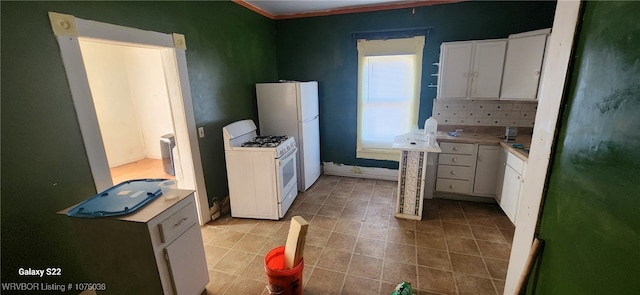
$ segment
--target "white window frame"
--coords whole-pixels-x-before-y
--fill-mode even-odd
[[[364,101],[364,90],[363,75],[366,57],[371,56],[400,55],[415,54],[415,81],[413,99],[413,104],[410,117],[409,119],[413,126],[417,125],[420,99],[420,94],[422,75],[422,70],[423,50],[425,42],[425,36],[421,35],[416,37],[392,39],[378,40],[357,39],[358,61],[358,116],[356,157],[360,158],[382,160],[399,161],[400,152],[390,148],[368,148],[364,147],[362,142]],[[410,130],[399,130],[398,134],[410,132]]]

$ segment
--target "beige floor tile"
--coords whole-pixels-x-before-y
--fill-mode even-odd
[[[419,222],[416,222],[416,231],[421,232],[433,233],[438,234],[444,234],[444,233],[441,221],[439,219],[435,220],[424,220],[424,214],[423,216],[423,220]]]
[[[405,281],[413,283],[413,282],[417,282],[417,275],[416,266],[398,262],[395,262],[392,260],[385,259],[383,269],[382,280],[386,282],[392,283],[397,285],[399,283]]]
[[[310,228],[309,227],[306,239],[306,244],[322,247],[324,247],[326,244],[331,234],[331,231],[322,230],[318,229]]]
[[[385,246],[386,242],[381,240],[370,239],[361,237],[359,237],[356,243],[355,249],[354,250],[354,254],[357,254],[369,256],[376,258],[384,258]]]
[[[320,267],[322,268],[340,272],[346,272],[348,268],[351,257],[351,252],[346,252],[333,249],[329,248],[324,248],[316,264],[316,267]]]
[[[502,280],[506,279],[507,270],[509,261],[507,260],[496,259],[488,258],[484,258],[488,270],[492,278]]]
[[[274,237],[269,240],[264,244],[262,248],[257,254],[262,255],[267,255],[267,253],[275,248],[280,246],[284,246],[286,243],[286,237]]]
[[[395,228],[391,230],[390,229],[388,236],[388,241],[396,243],[404,244],[409,245],[416,245],[416,235],[414,230],[407,229],[401,228]]]
[[[234,245],[244,237],[245,233],[225,230],[221,232],[213,239],[210,242],[211,245],[229,248],[233,247]]]
[[[483,215],[491,215],[492,211],[492,207],[495,207],[495,205],[487,204],[483,203],[465,202],[461,202],[461,206],[463,210],[464,213],[478,214]]]
[[[232,295],[241,294],[261,294],[265,290],[266,286],[265,281],[257,281],[252,279],[239,276],[231,285],[224,294]]]
[[[352,235],[359,235],[360,230],[362,223],[363,222],[347,220],[339,219],[338,219],[335,227],[333,232],[337,232]]]
[[[502,243],[506,242],[500,231],[497,227],[474,226],[470,226],[472,232],[475,239],[480,240]]]
[[[463,273],[468,274],[485,277],[489,277],[485,264],[482,257],[462,254],[456,253],[450,253],[451,261],[453,267],[453,271],[457,273]]]
[[[351,259],[347,273],[352,275],[374,279],[379,280],[381,276],[383,263],[382,259],[375,258],[367,256],[354,254]]]
[[[473,237],[470,230],[468,225],[456,224],[454,223],[442,222],[443,229],[446,236],[449,237],[455,236],[458,237],[468,238],[472,239]]]
[[[233,249],[253,253],[258,253],[270,239],[269,237],[248,233],[235,245]]]
[[[466,238],[451,236],[447,236],[446,240],[448,248],[448,251],[460,253],[465,254],[476,255],[480,255],[480,253],[475,241],[476,240]]]
[[[216,270],[231,274],[238,275],[242,272],[253,259],[255,255],[248,253],[234,250],[230,250],[219,262],[214,265],[213,269]]]
[[[412,220],[405,219],[392,217],[389,221],[389,224],[391,228],[400,228],[404,229],[415,230],[416,226],[415,228],[416,221]]]
[[[423,266],[440,269],[447,270],[451,271],[451,262],[449,257],[449,253],[446,251],[439,250],[427,248],[417,247],[417,257],[418,265]]]
[[[305,245],[304,252],[304,261],[305,265],[311,266],[315,266],[316,265],[324,247],[320,247],[311,245]]]
[[[261,221],[257,222],[250,232],[250,233],[269,237],[273,237],[283,226],[286,230],[289,227],[284,225],[289,223],[285,222],[279,221],[264,220]]]
[[[513,229],[509,229],[501,228],[499,229],[502,235],[506,242],[510,245],[513,243],[513,238],[515,230]]]
[[[211,295],[216,295],[223,294],[231,285],[237,277],[236,275],[233,275],[214,270],[209,270],[209,282],[206,287],[206,294]]]
[[[300,206],[295,209],[295,213],[297,214],[302,213],[312,214],[315,215],[318,211],[322,205],[321,204],[309,203],[303,202]]]
[[[467,220],[464,214],[460,212],[450,211],[443,211],[439,214],[442,222],[454,223],[459,224],[468,225]]]
[[[409,265],[416,265],[416,247],[411,245],[407,245],[390,242],[387,242],[386,246],[385,257],[385,261],[390,261],[398,263],[401,263]]]
[[[362,221],[366,212],[366,208],[349,208],[345,207],[342,212],[340,219],[350,220],[355,221]]]
[[[365,211],[370,201],[358,198],[355,198],[351,195],[345,205],[345,209],[346,208],[360,209],[357,211]],[[356,193],[358,192],[353,192]]]
[[[389,228],[387,225],[379,224],[363,223],[360,230],[359,237],[381,240],[386,241],[388,236]]]
[[[465,274],[459,273],[455,273],[455,279],[457,288],[460,295],[489,295],[496,294],[496,291],[492,282],[491,279]]]
[[[497,228],[494,217],[490,215],[475,214],[469,213],[465,213],[465,215],[468,221],[469,225],[474,226],[482,226],[495,227]]]
[[[456,294],[456,288],[453,273],[450,271],[442,270],[419,266],[418,269],[418,289],[421,291],[431,291],[440,293],[445,294]]]
[[[442,234],[437,234],[417,231],[415,234],[416,236],[416,245],[419,247],[423,247],[441,250],[446,250],[447,246],[445,240],[445,236]]]
[[[507,260],[509,259],[511,248],[505,243],[497,243],[477,240],[476,242],[483,257],[494,258],[500,259]]]
[[[304,295],[335,295],[339,294],[345,278],[345,274],[333,271],[323,269],[319,268],[315,268],[309,279],[308,284],[305,285],[304,290]]]
[[[318,204],[322,205],[324,203],[328,196],[328,194],[321,194],[313,192],[309,193],[311,194],[307,194],[304,200],[304,203],[311,203]]]
[[[231,251],[227,248],[219,247],[211,245],[204,245],[206,259],[208,267],[210,268],[220,261],[220,259],[226,255],[228,251]]]
[[[498,280],[494,279],[493,282],[497,292],[497,294],[501,295],[504,294],[505,282],[504,280]]]
[[[354,248],[357,238],[357,236],[348,235],[340,233],[334,232],[330,236],[327,242],[326,247],[342,251],[352,252]]]
[[[438,209],[441,213],[445,211],[456,212],[458,212],[462,213],[463,212],[459,201],[450,200],[442,199],[438,199],[436,200],[438,208]]]
[[[248,264],[246,268],[242,271],[241,276],[247,278],[253,279],[259,281],[263,281],[266,283],[265,261],[265,257],[260,255],[256,255]]]
[[[379,294],[380,284],[380,280],[373,280],[355,276],[347,275],[345,281],[344,285],[342,289],[341,295],[366,295]]]
[[[337,217],[327,217],[329,216],[316,215],[310,222],[309,227],[311,227],[320,229],[325,230],[333,230],[337,222]]]
[[[330,195],[325,201],[323,205],[327,205],[336,207],[341,209],[344,207],[348,200],[348,198],[344,197],[339,196],[341,195]]]
[[[317,214],[323,216],[329,217],[333,217],[337,218],[341,216],[343,209],[343,207],[333,206],[334,205],[329,205],[325,203],[319,209]]]

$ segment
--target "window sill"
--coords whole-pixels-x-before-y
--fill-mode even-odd
[[[399,162],[400,158],[400,151],[396,150],[388,149],[356,149],[356,157],[359,158],[368,159],[383,160],[394,161]]]

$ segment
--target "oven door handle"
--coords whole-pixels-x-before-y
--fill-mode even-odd
[[[282,156],[278,158],[281,161],[279,162],[284,162],[288,160],[289,157],[293,155],[295,156],[295,154],[297,151],[297,147],[295,147],[293,148],[287,152]]]

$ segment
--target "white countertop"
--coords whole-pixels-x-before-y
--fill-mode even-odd
[[[437,143],[433,146],[427,148],[424,138],[421,134],[406,133],[402,135],[396,136],[395,140],[392,146],[393,149],[405,150],[410,151],[421,151],[433,153],[440,153],[441,149]]]

